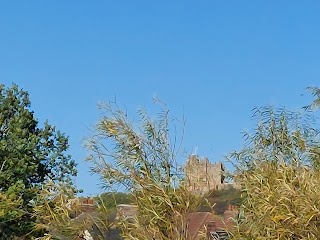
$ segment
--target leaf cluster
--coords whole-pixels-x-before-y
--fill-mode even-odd
[[[66,152],[69,146],[67,137],[47,122],[41,128],[30,108],[30,104],[29,94],[15,85],[7,88],[3,85],[0,85],[0,213],[0,239],[9,239],[17,237],[31,238],[34,233],[32,230],[34,225],[33,208],[32,204],[35,200],[39,190],[44,182],[51,181],[59,182],[63,181],[72,184],[72,177],[76,175],[75,163]]]
[[[200,202],[198,198],[190,193],[185,187],[182,180],[182,173],[176,162],[177,148],[176,139],[171,140],[169,133],[171,120],[165,107],[161,112],[157,120],[152,120],[144,110],[139,111],[141,125],[137,127],[132,125],[129,120],[126,112],[122,111],[114,102],[103,105],[104,115],[97,125],[95,135],[88,140],[87,147],[92,153],[87,159],[93,163],[93,171],[101,176],[104,186],[108,189],[123,189],[131,193],[132,204],[138,207],[138,212],[134,220],[119,219],[117,226],[121,229],[123,239],[161,239],[165,240],[174,239],[188,239],[187,226],[187,219],[188,213],[195,210]]]
[[[252,134],[246,134],[246,144],[242,151],[232,153],[230,157],[236,167],[235,178],[241,186],[244,201],[241,207],[237,230],[233,233],[234,239],[317,239],[320,235],[319,229],[320,223],[320,179],[318,147],[319,146],[318,133],[313,126],[313,120],[307,115],[289,112],[284,109],[274,109],[269,107],[256,109],[254,115],[257,121],[256,131]]]

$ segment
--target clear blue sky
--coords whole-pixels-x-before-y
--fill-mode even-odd
[[[96,105],[99,100],[107,100],[117,95],[118,102],[132,112],[143,106],[153,110],[152,97],[156,94],[167,103],[173,114],[179,116],[184,115],[187,121],[184,140],[184,148],[191,153],[196,146],[198,155],[208,157],[213,161],[223,160],[223,156],[232,150],[241,148],[241,131],[252,128],[251,109],[255,106],[274,105],[296,110],[310,101],[310,96],[301,96],[307,86],[319,86],[320,66],[320,1],[314,1],[150,1],[67,1],[63,0],[47,1],[11,1],[0,2],[0,82],[9,85],[14,82],[29,92],[36,117],[42,122],[47,119],[70,137],[70,153],[79,164],[78,186],[84,189],[86,194],[94,194],[100,191],[97,178],[89,174],[89,167],[83,160],[86,154],[82,147],[82,139],[89,135],[88,128],[98,121],[99,115]]]

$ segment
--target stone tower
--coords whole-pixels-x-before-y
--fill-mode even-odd
[[[216,189],[220,189],[224,182],[224,168],[222,162],[216,163],[211,163],[206,157],[201,159],[196,155],[190,155],[186,163],[185,171],[187,187],[188,187],[189,191],[196,193],[207,193],[211,191]]]

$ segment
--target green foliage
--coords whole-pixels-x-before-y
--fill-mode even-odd
[[[32,203],[35,199],[41,185],[45,182],[49,180],[57,182],[63,181],[71,183],[71,177],[76,175],[75,163],[65,152],[69,147],[67,138],[53,127],[46,122],[43,128],[39,127],[38,121],[34,118],[34,114],[30,109],[30,102],[28,92],[19,89],[17,85],[14,85],[10,88],[6,88],[0,84],[0,208],[0,239],[10,239],[16,237],[31,237],[34,232],[31,234],[35,219],[32,216],[33,210]]]
[[[37,218],[35,229],[38,231],[47,232],[42,236],[37,238],[37,240],[55,240],[78,239],[83,239],[84,235],[89,235],[96,240],[105,240],[108,235],[116,230],[112,229],[113,223],[112,221],[115,216],[114,208],[110,210],[104,201],[111,203],[110,200],[105,199],[106,195],[104,193],[102,198],[101,196],[96,198],[96,204],[88,209],[88,206],[81,204],[81,198],[76,198],[74,190],[69,184],[57,184],[49,181],[41,190],[34,205],[34,214]]]
[[[314,99],[312,103],[304,107],[304,109],[309,110],[314,110],[319,109],[320,105],[320,88],[316,87],[308,87],[307,90],[313,95]]]
[[[238,230],[234,233],[234,239],[317,239],[320,235],[320,187],[320,175],[318,161],[318,138],[317,131],[312,127],[313,120],[309,116],[290,112],[283,109],[277,110],[270,108],[260,108],[254,110],[254,116],[257,120],[257,127],[254,133],[245,135],[246,143],[243,151],[231,153],[231,159],[235,162],[236,171],[235,175],[238,182],[242,186],[243,203],[241,207]]]
[[[222,215],[227,209],[229,205],[237,206],[239,207],[240,206],[242,202],[241,195],[241,191],[232,187],[226,189],[219,190],[215,190],[209,194],[210,195],[206,197],[206,201],[209,201],[214,211],[217,215]],[[202,205],[201,211],[210,211],[211,209],[207,206],[206,202]]]
[[[114,211],[116,210],[116,206],[120,204],[130,204],[132,203],[132,199],[130,194],[126,193],[118,192],[107,192],[109,193],[104,193],[100,195],[100,196],[96,198],[97,203],[103,203],[106,208],[110,211]]]
[[[90,214],[85,213],[81,207],[82,206],[79,200],[75,195],[74,189],[68,184],[61,183],[59,184],[52,182],[47,182],[40,191],[34,203],[34,215],[37,220],[35,226],[35,231],[46,233],[36,240],[51,240],[79,239],[79,237],[83,236],[85,231],[89,229],[94,225]],[[104,216],[99,216],[101,222]]]
[[[188,213],[194,211],[197,207],[200,201],[187,190],[182,180],[182,174],[181,169],[177,167],[176,160],[177,152],[176,141],[169,138],[169,127],[171,120],[166,109],[163,110],[156,121],[152,120],[144,111],[139,111],[141,122],[140,126],[132,126],[125,112],[118,108],[116,104],[110,104],[103,105],[104,115],[98,124],[96,130],[96,135],[88,141],[87,147],[92,153],[88,159],[93,165],[92,171],[100,175],[106,189],[125,189],[129,191],[131,195],[132,203],[138,207],[138,213],[135,219],[132,221],[125,219],[119,219],[117,225],[122,231],[122,237],[125,239],[135,239],[144,240],[157,239],[162,240],[181,239],[189,239],[187,231],[187,219]]]
[[[5,192],[1,192],[0,195],[0,218],[6,218],[7,220],[8,221],[13,220],[22,216],[24,212],[20,209],[19,208],[22,202],[22,200],[18,193],[22,191],[23,185],[21,181],[18,181],[17,183],[9,187],[7,191]]]
[[[320,181],[320,175],[319,171],[305,167],[297,167],[287,163],[276,163],[264,162],[256,165],[254,172],[243,174],[242,178],[245,182],[245,189],[246,199],[242,209],[242,217],[241,219],[239,233],[235,234],[235,239],[317,239],[320,235],[320,197],[320,191],[319,187]]]

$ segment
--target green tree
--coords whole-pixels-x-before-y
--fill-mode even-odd
[[[314,119],[309,115],[290,112],[284,109],[276,109],[269,107],[255,109],[254,116],[257,122],[257,126],[253,134],[245,134],[245,145],[242,151],[231,153],[231,159],[235,164],[236,170],[235,175],[242,188],[243,203],[240,209],[239,226],[234,235],[234,239],[318,239],[320,235],[320,174],[318,161],[319,157],[319,150],[318,132],[314,127]]]
[[[203,205],[200,210],[203,211],[210,211],[213,209],[216,214],[219,215],[223,215],[226,210],[227,210],[229,205],[231,205],[239,207],[241,204],[241,191],[232,187],[228,187],[230,188],[219,190],[215,190],[208,195],[204,200]],[[208,206],[207,202],[209,202],[211,206]]]
[[[37,194],[42,185],[48,181],[58,182],[62,181],[72,183],[72,176],[76,175],[75,163],[70,156],[65,154],[69,146],[67,137],[47,122],[41,128],[30,108],[30,101],[28,93],[26,91],[19,89],[17,85],[7,88],[3,85],[0,85],[0,239],[11,239],[16,237],[27,238],[37,233],[32,231],[36,219],[32,216],[33,210],[33,204]]]
[[[127,190],[131,195],[132,204],[137,206],[138,212],[134,221],[119,218],[117,225],[121,230],[123,239],[132,239],[147,240],[154,239],[165,240],[178,239],[182,240],[189,239],[187,228],[188,214],[196,209],[200,203],[200,199],[189,192],[184,185],[182,177],[183,173],[176,163],[178,145],[175,139],[169,137],[171,120],[165,107],[157,119],[153,120],[143,111],[139,111],[141,122],[137,125],[133,125],[125,112],[118,108],[116,104],[111,103],[102,106],[104,115],[96,126],[96,135],[88,141],[87,147],[92,153],[88,159],[93,165],[92,170],[101,176],[103,186],[110,190],[117,189]]]
[[[111,211],[115,211],[116,209],[116,205],[119,204],[131,204],[132,202],[131,195],[127,193],[121,192],[105,192],[107,193],[102,193],[100,196],[95,198],[95,199],[98,203],[102,203],[102,201],[107,208],[107,209]]]

